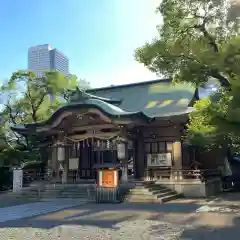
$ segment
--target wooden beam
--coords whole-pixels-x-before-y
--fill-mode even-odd
[[[93,130],[110,129],[116,129],[120,128],[116,125],[112,124],[101,124],[97,125],[90,125],[78,127],[69,127],[69,131],[67,131],[67,134],[73,134],[74,132],[83,131]],[[56,128],[53,129],[48,132],[47,131],[47,135],[51,135],[58,134],[60,130]]]

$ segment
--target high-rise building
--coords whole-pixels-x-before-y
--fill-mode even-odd
[[[69,61],[67,57],[56,49],[54,49],[48,44],[43,44],[45,45],[40,45],[32,47],[29,48],[28,53],[28,70],[36,73],[38,77],[41,77],[45,71],[54,70],[61,72],[65,76],[69,74]]]

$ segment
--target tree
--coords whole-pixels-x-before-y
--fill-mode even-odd
[[[209,98],[196,103],[195,107],[198,111],[191,114],[187,132],[189,140],[199,144],[203,141],[209,146],[218,144],[240,145],[239,138],[240,134],[237,129],[240,122],[239,95],[240,85],[240,70],[239,66],[240,54],[240,50],[239,23],[238,18],[239,14],[235,11],[235,17],[229,14],[233,9],[228,0],[163,0],[157,10],[163,16],[163,24],[157,28],[158,34],[154,40],[137,49],[135,54],[136,60],[143,64],[149,69],[157,74],[172,78],[176,82],[189,82],[194,83],[197,87],[202,86],[210,80],[214,80],[218,81],[221,87],[219,91]]]
[[[18,71],[13,73],[9,80],[1,88],[1,95],[2,103],[4,106],[1,115],[2,124],[0,129],[1,137],[8,146],[14,150],[17,145],[28,150],[32,150],[35,146],[35,141],[33,137],[21,136],[10,130],[10,124],[35,123],[47,119],[53,112],[65,102],[64,98],[68,90],[74,90],[79,83],[78,79],[74,76],[65,77],[58,72],[50,71],[45,73],[40,79],[33,72],[25,71]]]

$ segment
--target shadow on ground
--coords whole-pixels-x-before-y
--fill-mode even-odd
[[[198,201],[180,201],[163,204],[90,204],[86,204],[66,209],[45,215],[0,223],[0,228],[27,228],[44,229],[48,230],[52,228],[64,226],[79,226],[84,227],[90,226],[100,228],[106,228],[114,230],[119,230],[119,224],[139,220],[145,220],[160,221],[165,223],[176,224],[181,230],[181,237],[175,239],[208,240],[221,240],[225,239],[232,240],[239,239],[240,233],[240,214],[231,212],[202,212],[196,213],[196,210],[201,207]],[[156,226],[152,226],[149,230],[156,236],[161,236],[163,230]]]
[[[233,217],[231,221],[231,219],[230,215],[228,219],[228,221],[223,225],[224,224],[217,225],[219,224],[212,224],[210,221],[211,221],[211,217],[210,216],[213,214],[209,214],[209,218],[209,222],[205,222],[205,224],[203,224],[192,226],[192,228],[186,229],[183,232],[180,239],[203,240],[227,240],[225,239],[231,240],[235,240],[239,239],[240,233],[240,217],[238,216]],[[223,218],[222,214],[218,214],[218,218]]]
[[[0,228],[25,228],[29,227],[36,228],[48,229],[64,225],[85,225],[106,228],[115,228],[114,226],[119,223],[127,221],[144,220],[154,220],[178,222],[182,224],[187,221],[186,216],[190,216],[191,213],[195,213],[200,206],[195,201],[190,203],[178,203],[156,204],[129,204],[125,203],[121,204],[86,204],[76,207],[63,210],[48,214],[35,217],[16,220],[0,223]]]

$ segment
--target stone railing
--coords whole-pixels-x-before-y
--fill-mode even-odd
[[[199,180],[203,181],[210,178],[219,177],[221,173],[217,170],[210,169],[194,170],[187,169],[175,170],[165,170],[145,169],[144,174],[144,180],[149,181],[168,180],[177,180],[175,181],[184,180]]]

